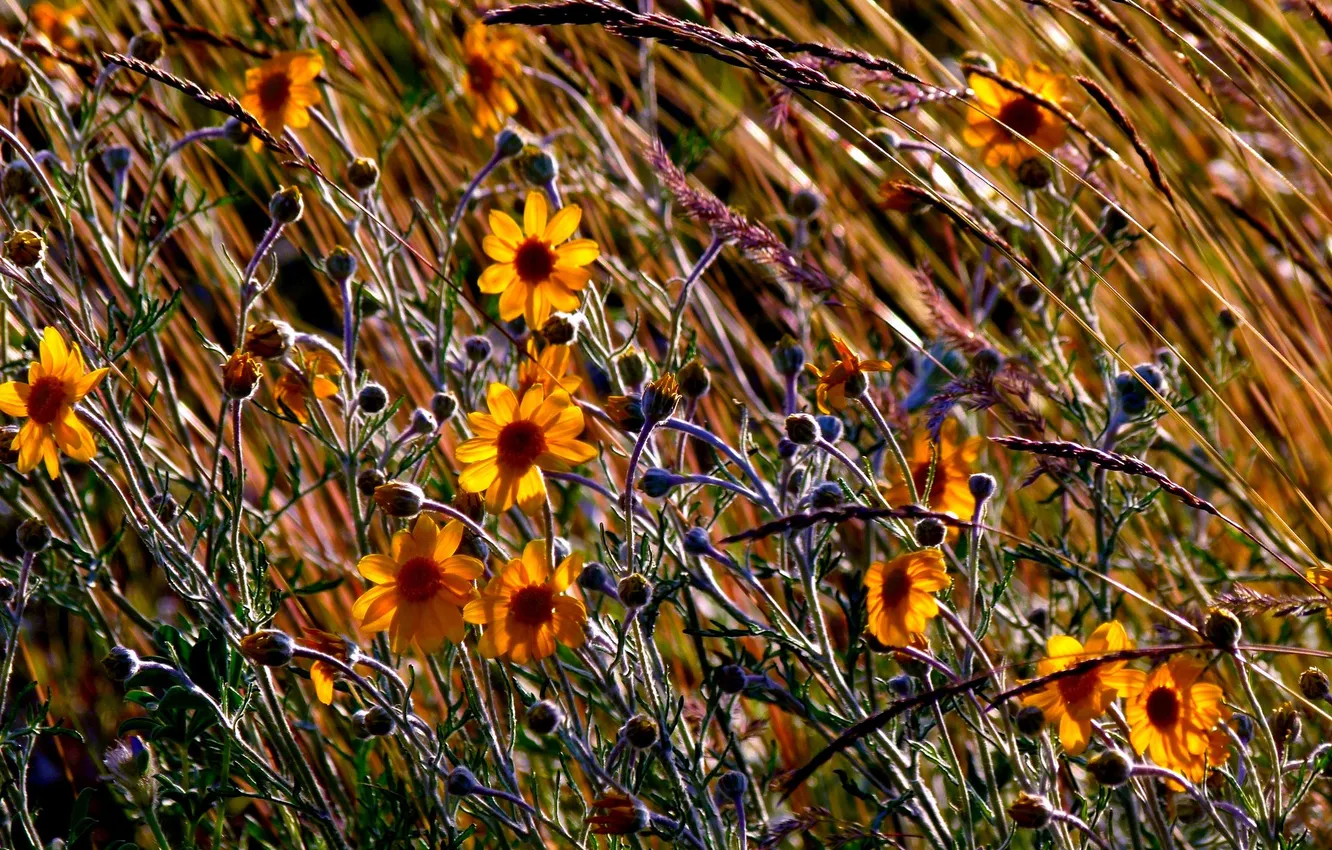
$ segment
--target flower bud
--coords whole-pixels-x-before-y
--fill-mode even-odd
[[[1087,769],[1090,775],[1100,784],[1107,787],[1117,787],[1126,783],[1131,775],[1132,763],[1128,756],[1117,749],[1108,749],[1097,754],[1090,759],[1087,764]]]
[[[804,368],[806,361],[806,353],[797,340],[788,334],[783,336],[771,353],[774,366],[779,373],[785,377],[790,378],[797,376]]]
[[[1053,813],[1052,805],[1044,796],[1029,794],[1023,791],[1008,808],[1008,814],[1017,827],[1029,829],[1038,829],[1046,826],[1049,822]]]
[[[577,335],[577,327],[574,321],[566,314],[554,313],[543,323],[539,331],[540,335],[545,342],[552,345],[567,345],[573,342]]]
[[[635,388],[642,384],[646,376],[647,366],[646,358],[636,347],[630,346],[625,352],[618,357],[615,364],[618,374],[625,385],[631,388]]]
[[[947,536],[947,526],[940,520],[930,517],[918,522],[915,528],[915,536],[918,544],[924,547],[936,547],[942,544]]]
[[[379,737],[389,735],[395,727],[395,721],[392,713],[377,704],[368,708],[360,710],[353,715],[352,722],[355,733],[359,738]]]
[[[991,475],[983,473],[976,473],[969,477],[968,485],[971,494],[978,504],[986,501],[993,496],[996,489],[996,481]]]
[[[525,143],[520,133],[509,127],[504,127],[494,136],[494,150],[497,156],[504,158],[510,158],[522,153]]]
[[[687,553],[698,555],[710,554],[713,550],[708,531],[704,528],[695,526],[686,531],[683,537],[683,547]]]
[[[107,172],[114,174],[126,171],[132,163],[133,153],[129,147],[122,145],[116,145],[106,148],[101,154],[101,160]]]
[[[262,364],[257,358],[245,351],[237,351],[224,363],[222,384],[225,394],[230,398],[236,400],[247,400],[253,395],[263,374]]]
[[[171,493],[163,492],[154,495],[149,500],[149,505],[160,522],[167,526],[179,517],[181,510],[181,505]]]
[[[476,792],[484,787],[467,767],[460,765],[451,769],[447,782],[447,789],[449,794],[461,797],[467,796]]]
[[[1020,184],[1026,188],[1034,190],[1039,190],[1044,188],[1051,182],[1052,174],[1049,166],[1040,156],[1032,156],[1022,161],[1017,167],[1017,178]]]
[[[1326,699],[1332,690],[1329,685],[1329,677],[1319,669],[1310,667],[1299,676],[1299,687],[1305,698],[1313,702],[1317,702]]]
[[[607,569],[604,565],[598,562],[588,562],[583,568],[577,580],[579,587],[586,591],[601,593],[618,599],[618,590]]]
[[[433,363],[435,358],[435,348],[433,340],[425,336],[415,338],[414,344],[423,361],[429,363]]]
[[[675,376],[668,374],[646,384],[641,396],[641,408],[646,422],[657,423],[670,418],[674,413],[681,398],[681,394]]]
[[[524,181],[532,186],[543,187],[555,180],[558,175],[558,164],[554,156],[549,152],[535,145],[525,145],[516,159],[519,174]]]
[[[623,605],[629,608],[637,608],[647,604],[652,599],[652,586],[648,579],[639,573],[633,573],[620,580],[617,586],[617,593]]]
[[[40,518],[30,517],[19,524],[16,534],[16,538],[20,547],[25,553],[32,554],[39,553],[47,548],[50,544],[52,537],[50,529],[46,522]]]
[[[896,697],[900,699],[905,699],[911,697],[915,689],[915,684],[914,680],[910,675],[904,674],[899,674],[890,678],[887,683],[890,692]]]
[[[251,139],[252,133],[250,127],[238,119],[233,117],[224,122],[222,129],[225,138],[235,146],[240,147],[247,145]]]
[[[110,651],[101,661],[102,667],[111,679],[118,682],[123,682],[131,678],[138,673],[141,667],[141,662],[137,653],[132,649],[122,646],[115,646]]]
[[[840,440],[843,434],[844,426],[840,417],[830,414],[823,414],[815,417],[819,427],[821,436],[826,442],[834,444]]]
[[[858,399],[864,396],[868,390],[868,378],[865,372],[858,370],[848,375],[843,385],[845,393],[848,398]]]
[[[493,347],[489,339],[483,336],[475,335],[467,338],[463,344],[464,351],[469,361],[475,364],[483,363],[490,357]]]
[[[247,331],[244,348],[247,353],[266,360],[280,359],[287,356],[295,342],[296,332],[288,323],[278,320],[263,320],[250,326]]]
[[[778,441],[777,448],[777,452],[780,459],[785,460],[793,459],[799,450],[799,445],[787,438],[783,437]]]
[[[342,282],[348,280],[355,275],[358,267],[358,259],[351,251],[340,245],[336,245],[329,253],[325,259],[325,272],[335,281]]]
[[[163,56],[165,45],[163,37],[155,32],[145,31],[139,33],[132,37],[128,46],[128,53],[132,57],[148,64],[154,64]]]
[[[736,801],[742,800],[747,790],[748,784],[748,778],[742,773],[738,771],[728,771],[717,780],[717,788],[721,795],[729,800]]]
[[[832,481],[827,481],[818,485],[811,494],[810,499],[811,506],[816,509],[829,509],[837,507],[843,500],[843,492],[839,483]]]
[[[1046,722],[1044,714],[1040,708],[1031,705],[1020,708],[1015,717],[1015,724],[1019,732],[1028,738],[1038,736],[1044,728]]]
[[[810,218],[817,214],[823,205],[823,197],[817,190],[811,187],[807,187],[799,190],[792,195],[789,209],[792,215],[797,218],[806,219]]]
[[[451,419],[457,410],[458,402],[455,396],[448,392],[438,392],[431,398],[431,412],[438,423],[444,423]]]
[[[0,463],[12,465],[18,462],[19,451],[13,447],[13,441],[19,434],[20,426],[14,425],[7,425],[0,428]]]
[[[413,411],[409,426],[409,432],[415,435],[427,435],[432,434],[438,429],[438,423],[432,412],[423,408],[417,408]]]
[[[658,740],[659,730],[656,721],[647,715],[639,713],[630,718],[622,728],[620,733],[629,745],[638,750],[645,750],[653,746]]]
[[[372,497],[378,488],[386,483],[386,474],[377,467],[370,467],[359,471],[356,480],[356,485],[359,492],[368,497]]]
[[[293,659],[295,644],[291,636],[280,630],[266,629],[247,635],[240,640],[241,653],[256,664],[272,667],[283,667]]]
[[[665,469],[657,467],[652,467],[645,471],[639,481],[638,488],[648,496],[652,498],[662,498],[669,494],[677,485],[679,477]]]
[[[1273,710],[1269,718],[1269,726],[1278,746],[1284,750],[1299,739],[1302,729],[1302,718],[1298,709],[1290,702],[1285,702]]]
[[[974,355],[971,365],[973,373],[978,377],[991,378],[1003,366],[1004,358],[994,347],[986,347]]]
[[[1028,311],[1035,311],[1044,303],[1044,290],[1035,283],[1028,282],[1021,285],[1016,289],[1015,294],[1018,305]]]
[[[692,400],[700,398],[709,391],[711,382],[710,375],[706,367],[700,359],[696,357],[690,360],[679,369],[676,376],[680,391],[684,397]]]
[[[1108,204],[1102,210],[1099,217],[1099,232],[1107,239],[1112,239],[1122,233],[1130,224],[1129,218],[1125,212],[1117,206],[1112,204]]]
[[[715,679],[717,686],[724,694],[739,694],[748,686],[749,677],[744,668],[736,664],[727,664],[717,669]]]
[[[4,242],[4,256],[19,268],[32,268],[41,264],[45,256],[45,241],[38,233],[27,230],[19,230],[12,233]]]
[[[6,165],[3,174],[0,178],[0,185],[6,198],[25,198],[36,194],[38,186],[37,181],[27,163],[21,160],[17,160]]]
[[[357,157],[347,166],[347,181],[353,188],[363,191],[373,188],[378,182],[380,177],[380,170],[376,161],[368,157]]]
[[[810,445],[816,442],[821,436],[818,424],[814,417],[808,414],[796,413],[788,416],[785,421],[785,431],[788,439],[797,445]]]
[[[536,735],[547,735],[552,733],[564,722],[565,716],[561,708],[554,702],[547,700],[542,700],[533,704],[528,710],[526,716],[526,724],[528,729]]]
[[[1214,607],[1210,609],[1204,625],[1203,634],[1207,641],[1219,650],[1226,651],[1234,650],[1242,633],[1242,624],[1236,615],[1226,608]]]
[[[358,393],[357,402],[359,408],[369,414],[376,414],[385,409],[389,400],[387,390],[378,383],[371,382],[364,385]]]
[[[114,784],[140,809],[145,809],[153,805],[157,797],[155,781],[156,764],[149,749],[136,739],[131,739],[134,747],[118,741],[104,754],[104,761],[108,772]]]
[[[284,224],[291,224],[300,220],[304,211],[304,203],[302,194],[298,186],[293,185],[281,188],[272,195],[269,204],[270,217],[275,221]]]
[[[31,73],[26,65],[18,59],[11,59],[0,63],[0,96],[9,99],[20,97],[27,91],[31,80]]]
[[[389,516],[402,519],[413,517],[420,513],[425,494],[419,486],[405,481],[390,481],[376,488],[373,494],[374,502]]]

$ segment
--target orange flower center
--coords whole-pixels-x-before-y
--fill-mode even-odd
[[[1153,725],[1160,728],[1172,727],[1178,722],[1180,715],[1180,704],[1178,696],[1173,688],[1159,687],[1152,690],[1146,701],[1146,710],[1148,718]]]
[[[497,438],[497,451],[499,464],[511,470],[527,470],[547,448],[544,434],[540,426],[530,420],[515,420],[502,428]]]
[[[912,583],[905,567],[891,567],[884,575],[881,593],[884,605],[889,608],[897,608],[907,600],[911,589]]]
[[[473,54],[467,58],[465,63],[470,87],[479,95],[483,95],[489,92],[493,86],[496,79],[494,68],[490,62],[483,56],[479,54]]]
[[[1098,678],[1095,672],[1089,672],[1058,680],[1058,689],[1061,697],[1066,704],[1073,705],[1080,703],[1094,695],[1098,682]]]
[[[530,237],[517,247],[513,263],[518,276],[525,282],[534,283],[548,280],[555,267],[557,257],[554,251],[539,237]]]
[[[399,569],[396,582],[399,595],[410,602],[421,602],[433,598],[442,586],[442,579],[438,565],[433,559],[425,557],[418,557],[407,560]]]
[[[509,606],[510,617],[518,624],[526,626],[538,626],[549,622],[553,616],[555,594],[549,586],[544,583],[540,585],[529,585],[517,591],[511,598]]]
[[[55,376],[44,376],[31,385],[27,403],[28,414],[30,419],[40,425],[49,425],[59,417],[62,407],[71,401],[67,396],[64,380]]]
[[[258,91],[258,95],[262,110],[266,112],[279,112],[285,109],[289,98],[290,90],[290,81],[286,72],[269,74],[260,84]]]
[[[1019,135],[1029,137],[1039,130],[1044,120],[1042,107],[1022,96],[1018,97],[1003,106],[996,117],[1003,124]]]

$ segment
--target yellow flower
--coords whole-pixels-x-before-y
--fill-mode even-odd
[[[58,331],[47,326],[39,345],[39,360],[30,364],[26,382],[12,381],[0,385],[0,410],[9,416],[28,418],[11,444],[11,449],[18,452],[17,470],[24,475],[44,461],[49,477],[56,478],[59,473],[59,451],[75,460],[87,462],[96,455],[96,445],[93,435],[78,417],[73,407],[98,385],[108,372],[107,367],[88,373],[78,344],[68,347]]]
[[[487,626],[478,643],[479,654],[488,658],[502,656],[516,663],[540,660],[555,653],[556,641],[570,647],[579,647],[585,640],[586,609],[581,601],[564,593],[582,569],[582,556],[574,553],[566,557],[552,573],[548,566],[545,539],[528,541],[520,558],[513,559],[486,585],[479,598],[469,603],[463,611],[466,622]]]
[[[472,583],[484,570],[482,562],[474,557],[456,554],[465,529],[460,521],[451,521],[441,531],[427,515],[421,514],[410,531],[398,531],[393,535],[391,555],[375,554],[364,556],[357,565],[361,576],[378,584],[358,598],[351,612],[367,632],[389,631],[392,651],[403,652],[414,641],[425,653],[437,651],[446,638],[455,643],[462,642],[465,629],[461,609],[477,596]]]
[[[475,113],[473,132],[476,137],[501,129],[507,117],[517,112],[517,103],[504,82],[520,73],[519,65],[513,57],[519,45],[513,39],[491,38],[489,30],[482,22],[476,22],[470,26],[463,39],[463,58],[466,69],[463,81],[464,91],[472,102]]]
[[[887,562],[877,561],[871,564],[865,575],[864,583],[868,596],[868,631],[885,646],[905,646],[924,633],[928,620],[938,615],[938,605],[932,593],[945,589],[950,585],[942,555],[937,548],[928,548],[901,555]]]
[[[940,434],[937,461],[932,482],[930,476],[933,445],[926,433],[917,434],[907,458],[917,494],[929,509],[969,521],[974,513],[975,500],[970,491],[969,480],[973,466],[980,453],[982,438],[977,436],[958,441],[958,421],[950,419],[945,422]],[[910,497],[906,481],[894,459],[890,458],[885,462],[885,474],[892,485],[884,494],[889,504],[899,506],[909,503]],[[927,482],[930,486],[926,493]]]
[[[247,70],[245,80],[245,92],[241,99],[242,107],[257,118],[264,128],[276,136],[280,136],[284,127],[303,129],[310,124],[309,108],[321,102],[321,95],[314,83],[324,66],[322,57],[316,51],[298,51],[279,54],[265,61],[261,66]],[[264,144],[257,137],[250,141],[254,150],[261,150]]]
[[[1157,667],[1148,674],[1137,671],[1125,671],[1127,682],[1125,715],[1130,727],[1130,741],[1137,754],[1148,754],[1156,764],[1176,771],[1195,783],[1204,778],[1207,766],[1225,758],[1224,750],[1217,747],[1212,732],[1230,713],[1223,703],[1224,693],[1218,685],[1197,681],[1205,666],[1204,662],[1180,656]]]
[[[848,380],[862,380],[865,372],[885,371],[891,368],[885,360],[861,360],[839,336],[831,335],[831,341],[839,357],[826,372],[822,372],[812,364],[806,364],[807,370],[818,378],[816,397],[818,408],[822,413],[828,413],[832,410],[843,410],[847,405],[846,385]]]
[[[474,412],[467,417],[476,436],[460,445],[455,453],[458,461],[467,465],[459,477],[459,487],[466,492],[486,492],[486,507],[492,513],[502,513],[517,504],[528,513],[536,512],[547,495],[542,470],[561,471],[592,459],[597,453],[593,447],[576,439],[584,427],[584,416],[566,391],[558,390],[548,397],[540,384],[527,389],[520,402],[512,390],[503,384],[492,383],[487,392],[488,413]]]
[[[329,352],[315,351],[304,356],[305,375],[293,370],[286,371],[278,380],[273,390],[274,398],[279,407],[287,410],[302,423],[308,422],[310,417],[308,398],[311,394],[317,401],[335,396],[339,387],[331,378],[341,375],[342,370],[337,361]]]
[[[80,45],[81,26],[80,22],[87,14],[87,10],[81,5],[74,5],[67,8],[60,8],[52,3],[42,0],[31,6],[28,12],[31,23],[52,45],[67,51],[76,50]]]
[[[1063,142],[1066,132],[1064,121],[1054,112],[984,76],[973,74],[968,76],[968,85],[974,91],[976,108],[969,110],[963,138],[968,145],[983,149],[985,165],[993,167],[1006,163],[1014,168],[1036,152],[1035,147],[1051,151]],[[1002,76],[1020,83],[1049,102],[1064,107],[1069,99],[1066,79],[1050,72],[1049,68],[1039,63],[1029,66],[1024,75],[1010,62],[1003,67]]]
[[[532,386],[540,384],[548,396],[557,390],[562,390],[571,395],[581,386],[582,380],[579,376],[565,376],[571,362],[572,351],[568,345],[548,345],[537,355],[535,340],[529,338],[527,345],[527,357],[521,362],[518,372],[519,384],[517,394],[521,396]]]
[[[347,663],[350,656],[347,640],[338,635],[313,628],[303,629],[300,644]],[[328,705],[332,702],[335,681],[341,676],[341,670],[329,662],[318,660],[312,664],[310,671],[311,681],[315,687],[317,697],[323,704]]]
[[[1091,721],[1105,713],[1118,694],[1126,688],[1131,677],[1126,674],[1124,661],[1111,661],[1077,675],[1059,679],[1023,698],[1024,705],[1035,706],[1040,709],[1048,723],[1057,724],[1061,744],[1070,755],[1077,755],[1085,751],[1090,739]],[[1119,622],[1112,621],[1103,624],[1094,631],[1085,646],[1073,637],[1061,635],[1052,636],[1047,642],[1047,658],[1037,662],[1038,677],[1045,677],[1103,654],[1130,648],[1134,645]]]
[[[483,250],[495,262],[481,274],[478,283],[481,293],[500,294],[499,305],[500,317],[507,322],[522,315],[530,328],[539,328],[554,310],[571,313],[580,307],[578,292],[585,288],[592,274],[583,267],[598,259],[600,252],[597,243],[590,239],[571,239],[581,219],[581,209],[576,205],[565,206],[548,220],[548,208],[544,193],[533,191],[526,197],[522,229],[509,214],[491,210],[489,221],[492,232],[483,241]]]

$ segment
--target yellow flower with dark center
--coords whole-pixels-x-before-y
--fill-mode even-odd
[[[518,396],[522,395],[532,386],[540,384],[548,396],[557,390],[562,390],[571,395],[582,385],[582,379],[575,375],[566,375],[571,364],[572,352],[568,345],[547,345],[538,355],[535,341],[529,338],[527,345],[527,357],[521,362],[518,372]]]
[[[945,589],[950,585],[942,555],[937,548],[928,548],[901,555],[887,562],[877,561],[871,564],[863,580],[867,595],[868,618],[867,627],[871,634],[885,646],[899,647],[909,645],[925,631],[929,620],[938,615],[938,604],[932,593]]]
[[[460,445],[455,454],[458,461],[467,465],[459,477],[459,487],[466,492],[486,492],[486,508],[492,513],[502,513],[516,504],[529,514],[538,510],[547,496],[543,470],[562,471],[596,457],[595,448],[576,439],[584,427],[584,414],[565,391],[559,389],[547,397],[541,384],[535,385],[525,391],[520,402],[512,390],[503,384],[492,383],[487,392],[488,413],[474,412],[467,416],[476,436]]]
[[[11,443],[11,450],[18,453],[17,470],[25,475],[43,461],[50,478],[59,476],[59,452],[63,453],[75,460],[86,462],[94,457],[97,449],[93,434],[78,418],[74,406],[98,385],[108,372],[107,367],[87,372],[79,345],[67,346],[62,336],[54,328],[46,327],[39,345],[39,360],[30,363],[26,382],[12,381],[0,385],[0,410],[8,415],[27,419]]]
[[[979,436],[958,440],[958,421],[950,419],[945,422],[940,432],[937,463],[931,481],[930,474],[934,445],[926,433],[917,433],[907,457],[917,495],[927,508],[965,520],[971,520],[975,507],[975,500],[970,490],[969,479],[983,442]],[[885,475],[892,485],[883,493],[890,505],[901,506],[910,503],[910,490],[895,460],[890,457],[885,461]]]
[[[41,0],[30,7],[28,11],[29,18],[34,28],[44,36],[52,45],[67,51],[74,51],[79,47],[81,34],[81,20],[87,16],[87,10],[82,4],[61,8],[52,3]]]
[[[985,165],[993,167],[1006,163],[1013,168],[1035,153],[1035,147],[1049,152],[1063,143],[1066,133],[1065,123],[1056,113],[1019,93],[1009,89],[989,78],[973,73],[968,76],[968,85],[973,91],[976,108],[969,110],[963,138],[968,145],[983,149]],[[1024,75],[1012,62],[1005,64],[1001,75],[1018,83],[1052,103],[1064,108],[1069,100],[1067,80],[1050,72],[1049,68],[1039,63],[1029,66]]]
[[[342,374],[342,370],[336,359],[329,352],[315,351],[303,356],[305,374],[294,370],[287,371],[277,381],[273,391],[275,401],[280,408],[284,408],[303,424],[310,419],[309,397],[313,396],[317,400],[333,397],[338,393],[338,384],[332,379]]]
[[[300,644],[346,663],[350,657],[348,641],[339,635],[316,629],[308,628],[303,630]],[[318,660],[311,665],[310,677],[318,698],[325,706],[332,703],[335,681],[343,675],[338,667],[326,661]]]
[[[422,513],[409,531],[398,531],[393,535],[391,555],[375,554],[364,556],[357,565],[361,576],[378,584],[358,598],[351,612],[367,633],[388,630],[393,652],[404,652],[413,641],[425,652],[431,653],[439,649],[445,639],[459,644],[465,635],[462,608],[477,596],[472,582],[485,570],[482,562],[474,557],[456,554],[464,532],[462,522],[452,520],[441,531],[430,517]]]
[[[570,647],[579,647],[585,640],[586,609],[581,601],[564,593],[581,571],[583,561],[581,555],[571,553],[552,571],[548,567],[545,539],[528,541],[520,558],[513,559],[485,586],[479,598],[468,604],[463,613],[468,622],[486,627],[478,643],[478,650],[484,658],[504,657],[516,663],[541,660],[554,653],[558,642]]]
[[[1125,670],[1127,679],[1125,715],[1130,728],[1130,741],[1137,754],[1148,754],[1156,764],[1176,771],[1193,782],[1203,780],[1208,764],[1216,765],[1218,756],[1223,762],[1226,754],[1217,747],[1212,733],[1230,714],[1223,702],[1225,694],[1219,686],[1198,680],[1206,665],[1200,660],[1178,656],[1147,673]]]
[[[831,335],[831,341],[839,357],[826,372],[822,372],[812,364],[806,364],[806,369],[818,379],[816,390],[816,401],[820,412],[828,414],[832,410],[842,411],[848,404],[846,388],[847,380],[860,381],[864,379],[864,373],[889,370],[890,366],[886,361],[877,359],[861,360],[839,336]]]
[[[481,21],[471,25],[463,38],[463,59],[466,70],[463,81],[464,91],[472,103],[475,114],[473,133],[477,137],[500,130],[507,117],[517,113],[517,103],[505,83],[520,74],[520,68],[514,56],[519,44],[513,39],[491,38],[489,29]]]
[[[489,222],[492,232],[483,240],[483,250],[495,263],[485,269],[478,281],[480,292],[499,295],[499,315],[505,322],[524,315],[529,328],[539,328],[553,311],[574,312],[580,307],[579,294],[591,279],[591,272],[583,268],[601,256],[597,243],[590,239],[570,239],[581,221],[581,209],[576,205],[566,205],[548,220],[548,207],[544,193],[533,191],[526,197],[522,228],[511,216],[499,211],[490,211]]]
[[[257,118],[264,128],[279,138],[285,128],[302,129],[309,126],[311,119],[308,108],[321,102],[321,95],[314,82],[325,66],[322,58],[316,51],[296,51],[279,54],[265,61],[261,66],[247,70],[245,80],[245,92],[241,99],[242,107]],[[263,142],[256,137],[250,141],[254,150],[262,150]]]
[[[1070,755],[1078,755],[1085,751],[1090,739],[1091,721],[1105,713],[1118,694],[1125,690],[1131,677],[1126,675],[1125,661],[1111,661],[1099,665],[1085,672],[1048,683],[1041,689],[1023,698],[1024,705],[1035,706],[1041,710],[1047,723],[1057,726],[1061,744]],[[1061,635],[1051,636],[1047,642],[1047,658],[1037,662],[1038,677],[1045,677],[1101,655],[1133,647],[1124,629],[1119,623],[1112,621],[1103,624],[1094,631],[1085,646],[1073,637]]]

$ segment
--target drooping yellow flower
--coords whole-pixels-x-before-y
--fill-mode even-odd
[[[1127,681],[1125,715],[1130,728],[1130,741],[1137,754],[1148,754],[1156,764],[1176,771],[1195,783],[1203,779],[1209,764],[1214,766],[1225,759],[1224,750],[1217,747],[1212,733],[1230,714],[1223,702],[1224,693],[1218,685],[1198,680],[1206,665],[1200,660],[1178,656],[1148,672],[1125,670]]]
[[[985,164],[991,168],[1006,163],[1014,168],[1036,152],[1036,147],[1049,152],[1063,143],[1066,133],[1065,123],[1058,115],[1034,101],[986,77],[970,73],[967,84],[975,94],[975,108],[969,110],[963,138],[968,145],[983,149]],[[1014,63],[1006,62],[1002,71],[1002,76],[1021,84],[1051,103],[1065,107],[1069,99],[1067,79],[1052,73],[1049,68],[1039,63],[1029,66],[1024,75]]]
[[[570,647],[579,647],[585,640],[586,609],[580,600],[564,593],[579,573],[583,563],[581,555],[571,554],[552,572],[548,567],[545,539],[528,541],[520,558],[513,559],[485,586],[479,598],[468,604],[463,613],[468,622],[486,627],[478,643],[478,650],[483,657],[504,657],[516,663],[540,660],[554,653],[558,642]]]
[[[316,51],[296,51],[279,54],[265,61],[261,66],[247,70],[245,80],[246,88],[241,100],[242,107],[257,118],[264,128],[279,138],[284,128],[303,129],[311,123],[309,108],[321,102],[321,95],[314,82],[325,66],[322,58]],[[257,137],[250,141],[254,150],[261,150],[264,144]]]
[[[513,39],[491,38],[490,31],[484,23],[476,22],[469,27],[463,39],[463,59],[466,70],[463,81],[464,91],[472,103],[475,114],[473,133],[477,137],[500,130],[507,117],[517,113],[517,103],[505,83],[520,74],[520,68],[514,56],[519,44]]]
[[[887,646],[905,646],[924,633],[929,619],[938,615],[938,605],[933,593],[947,588],[950,584],[941,552],[934,547],[903,554],[887,562],[877,561],[871,564],[863,580],[867,595],[868,619],[867,628],[874,637]]]
[[[839,336],[831,335],[831,341],[839,357],[826,372],[822,372],[812,364],[806,364],[806,369],[818,379],[816,390],[816,402],[821,413],[828,413],[832,410],[842,411],[848,404],[846,388],[847,380],[862,381],[866,372],[885,371],[891,367],[886,361],[877,359],[861,360]]]
[[[535,341],[529,338],[527,345],[527,357],[521,362],[518,372],[519,385],[517,393],[520,397],[533,385],[541,384],[548,396],[556,390],[563,390],[572,396],[582,384],[582,378],[575,375],[566,375],[571,363],[572,353],[569,345],[547,345],[538,355]]]
[[[542,470],[562,471],[596,457],[595,447],[576,439],[585,426],[583,412],[562,389],[547,397],[539,383],[526,390],[520,402],[512,390],[503,384],[492,383],[487,392],[488,413],[474,412],[467,416],[476,436],[460,445],[455,454],[458,461],[467,465],[460,475],[459,487],[466,492],[486,492],[486,508],[492,513],[502,513],[516,504],[529,514],[538,510],[546,496],[546,486]]]
[[[300,644],[346,663],[350,657],[348,641],[339,635],[312,628],[305,628],[302,633]],[[335,682],[341,675],[340,668],[328,662],[317,659],[312,665],[310,671],[311,681],[315,688],[317,698],[326,706],[332,703]]]
[[[404,530],[394,533],[390,555],[374,554],[363,557],[357,566],[361,576],[378,584],[358,598],[352,612],[366,632],[389,631],[392,651],[403,652],[414,640],[422,651],[429,653],[438,650],[446,638],[455,643],[462,642],[465,629],[461,609],[477,596],[472,582],[485,570],[482,562],[475,557],[455,554],[465,532],[461,521],[451,521],[441,530],[429,516],[421,514],[409,532]]]
[[[52,3],[41,0],[30,7],[28,11],[29,18],[34,28],[44,36],[52,45],[67,51],[74,51],[79,47],[81,34],[81,20],[87,16],[87,9],[79,3],[65,8],[61,8]]]
[[[285,372],[276,382],[273,391],[275,401],[280,408],[284,408],[303,424],[310,419],[309,400],[311,395],[317,400],[333,397],[338,393],[338,384],[331,379],[341,375],[342,370],[336,359],[328,352],[316,350],[303,357],[305,374],[292,370]]]
[[[959,427],[956,420],[950,419],[943,424],[938,445],[938,457],[931,482],[930,473],[934,445],[927,434],[922,432],[916,435],[907,458],[917,494],[929,509],[965,520],[971,520],[975,507],[975,500],[970,491],[969,480],[982,445],[982,437],[976,436],[962,440],[957,439]],[[906,481],[894,459],[888,458],[885,464],[885,475],[892,484],[884,494],[890,505],[899,506],[909,503],[910,496]]]
[[[79,345],[68,346],[58,331],[47,326],[39,344],[39,360],[30,363],[26,382],[12,381],[0,385],[0,410],[8,415],[27,419],[11,443],[11,450],[18,452],[17,470],[24,475],[43,461],[51,479],[59,475],[59,455],[61,451],[72,459],[86,462],[96,455],[95,437],[78,418],[74,406],[98,385],[108,372],[107,367],[87,372]]]
[[[1125,690],[1131,677],[1125,675],[1125,661],[1109,661],[1077,675],[1059,679],[1023,698],[1024,705],[1035,706],[1041,710],[1048,724],[1057,726],[1061,744],[1070,755],[1077,755],[1085,751],[1090,739],[1091,721],[1105,713],[1118,694]],[[1045,677],[1101,655],[1129,648],[1134,645],[1119,622],[1111,621],[1103,624],[1094,631],[1085,646],[1073,637],[1061,635],[1051,636],[1047,642],[1047,658],[1037,662],[1038,677]]]
[[[584,268],[600,256],[598,244],[592,239],[570,239],[581,221],[581,209],[576,205],[566,205],[548,220],[548,207],[544,193],[533,191],[525,198],[523,227],[510,216],[497,210],[490,211],[489,222],[492,232],[483,240],[483,250],[494,262],[481,274],[478,283],[481,293],[500,295],[499,306],[500,317],[507,322],[522,315],[531,329],[539,328],[554,310],[571,313],[580,307],[579,294],[591,279],[591,272]]]

